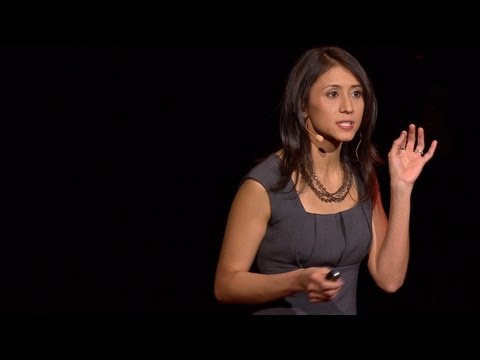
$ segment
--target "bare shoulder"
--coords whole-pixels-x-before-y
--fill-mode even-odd
[[[255,204],[261,202],[265,200],[268,201],[268,194],[266,189],[261,183],[256,180],[252,179],[246,179],[241,185],[237,192],[236,199],[243,201],[247,201]]]
[[[240,187],[235,197],[232,209],[233,213],[239,211],[248,213],[251,215],[257,214],[255,215],[269,216],[270,212],[270,203],[267,191],[263,185],[254,179],[246,179]]]

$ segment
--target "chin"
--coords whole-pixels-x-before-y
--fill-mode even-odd
[[[354,138],[354,136],[349,136],[347,137],[342,137],[338,140],[341,142],[345,142],[346,143],[351,142]]]

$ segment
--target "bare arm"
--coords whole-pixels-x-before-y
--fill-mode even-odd
[[[221,303],[233,303],[258,304],[279,299],[297,292],[305,291],[309,292],[311,301],[328,301],[334,297],[343,283],[342,281],[333,282],[325,280],[325,274],[330,270],[326,268],[319,268],[301,269],[280,274],[269,275],[252,273],[250,269],[267,228],[271,212],[268,194],[262,185],[253,180],[246,180],[241,186],[232,204],[227,224],[216,272],[215,283],[215,296]]]
[[[378,286],[388,292],[394,292],[402,286],[407,272],[409,257],[409,225],[411,205],[411,196],[414,183],[420,174],[425,164],[432,158],[438,142],[433,141],[427,153],[422,156],[421,151],[425,148],[423,128],[418,128],[418,138],[416,137],[414,125],[410,125],[408,133],[404,132],[395,140],[389,153],[390,191],[390,200],[389,219],[388,221],[381,200],[380,192],[378,190],[373,213],[372,224],[373,232],[372,245],[369,255],[368,268]]]

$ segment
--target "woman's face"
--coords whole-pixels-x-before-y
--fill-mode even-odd
[[[305,109],[311,126],[320,134],[330,141],[335,140],[341,142],[352,141],[361,124],[363,116],[365,104],[363,94],[363,89],[356,77],[348,70],[342,66],[338,65],[333,67],[317,79],[310,90],[308,104]]]

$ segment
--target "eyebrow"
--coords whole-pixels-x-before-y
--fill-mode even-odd
[[[322,90],[329,88],[342,88],[342,86],[335,84],[330,84],[322,88]],[[363,88],[360,84],[356,84],[349,87],[352,89],[353,88]]]

